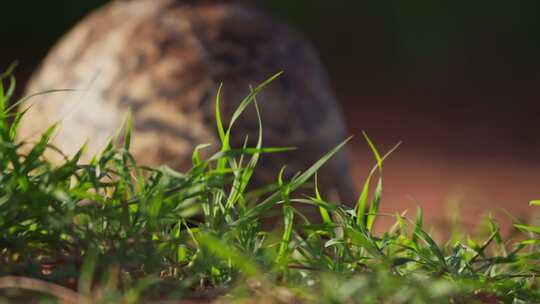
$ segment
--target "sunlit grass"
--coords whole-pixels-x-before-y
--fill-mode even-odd
[[[393,216],[395,224],[377,236],[373,231],[381,201],[383,162],[393,150],[381,154],[365,133],[364,137],[377,160],[365,183],[355,208],[328,202],[317,189],[316,173],[348,140],[331,150],[312,166],[286,180],[282,174],[276,177],[275,192],[258,196],[248,185],[258,161],[266,153],[278,153],[289,148],[264,148],[262,134],[263,124],[259,118],[260,133],[255,146],[232,147],[229,141],[235,122],[247,107],[255,107],[258,113],[256,96],[276,75],[251,90],[233,115],[227,127],[221,118],[219,94],[216,103],[216,127],[221,146],[219,152],[204,160],[200,155],[201,146],[194,149],[192,169],[180,173],[168,167],[150,168],[139,166],[130,154],[131,118],[127,120],[122,136],[123,142],[114,137],[104,150],[87,164],[78,163],[84,149],[55,166],[44,158],[44,151],[55,148],[48,144],[56,126],[45,130],[38,142],[18,142],[16,138],[17,126],[24,117],[25,108],[13,115],[9,109],[16,81],[9,71],[1,75],[0,88],[0,302],[9,300],[23,302],[31,298],[56,299],[69,303],[132,303],[171,299],[220,298],[224,301],[234,302],[244,299],[254,302],[262,299],[278,303],[314,302],[323,303],[459,303],[482,302],[531,303],[540,301],[538,283],[540,248],[538,238],[540,226],[516,224],[522,232],[520,241],[504,240],[495,221],[489,221],[490,236],[482,241],[462,234],[445,243],[436,242],[425,230],[421,208],[413,220],[398,211]],[[279,205],[282,214],[273,231],[264,230],[260,224],[269,210],[273,210]],[[297,210],[304,204],[316,206],[320,212],[318,218],[307,218]],[[309,181],[315,185],[312,196],[298,195],[294,192]],[[532,208],[539,205],[539,201],[531,201]]]

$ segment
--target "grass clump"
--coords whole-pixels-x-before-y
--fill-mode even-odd
[[[522,224],[515,226],[523,232],[519,241],[503,240],[495,221],[490,222],[490,236],[481,241],[465,236],[453,237],[459,241],[438,243],[425,230],[420,209],[413,221],[398,213],[394,214],[395,224],[382,234],[375,234],[372,228],[377,218],[382,189],[381,173],[384,160],[371,141],[365,136],[377,159],[354,208],[326,201],[317,189],[316,172],[346,141],[323,156],[320,160],[288,181],[280,174],[270,193],[249,192],[248,184],[259,159],[265,153],[278,153],[285,148],[264,148],[262,144],[262,124],[259,117],[260,133],[255,146],[231,147],[229,140],[235,121],[249,105],[257,108],[256,96],[276,75],[253,89],[240,105],[227,126],[223,125],[219,109],[219,93],[216,102],[217,129],[221,145],[220,151],[207,159],[201,158],[198,146],[193,153],[193,167],[186,172],[178,172],[167,167],[153,168],[139,166],[130,154],[131,120],[127,121],[121,145],[114,138],[102,152],[87,164],[78,163],[85,147],[73,156],[66,156],[61,164],[53,165],[43,157],[45,150],[56,149],[48,144],[56,126],[45,131],[37,142],[16,141],[17,126],[24,117],[24,109],[12,115],[8,107],[16,82],[9,71],[1,75],[0,88],[0,302],[23,302],[37,299],[67,303],[130,303],[188,299],[219,299],[223,302],[314,303],[530,303],[540,301],[538,284],[540,245],[538,241],[540,227]],[[272,231],[264,230],[260,224],[266,213],[277,205],[282,207],[279,229]],[[298,205],[310,204],[320,209],[320,219],[309,219],[296,211]],[[312,196],[298,195],[294,191],[316,178]],[[370,190],[371,180],[379,175],[374,191]]]

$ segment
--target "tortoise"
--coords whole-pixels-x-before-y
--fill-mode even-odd
[[[58,120],[62,124],[50,143],[72,155],[89,139],[85,160],[100,150],[123,123],[127,112],[131,110],[133,117],[132,153],[139,162],[146,165],[167,164],[179,170],[190,168],[192,151],[198,144],[213,143],[214,151],[218,148],[215,118],[215,101],[218,85],[223,82],[221,98],[223,116],[228,118],[252,87],[280,70],[285,72],[257,96],[263,123],[263,145],[267,147],[298,147],[295,151],[263,155],[253,178],[254,186],[275,182],[282,164],[292,174],[307,168],[347,136],[342,111],[330,86],[328,77],[314,48],[302,35],[253,5],[236,1],[129,0],[112,2],[93,12],[72,29],[50,52],[29,81],[27,94],[53,89],[76,89],[72,92],[48,94],[32,99],[33,105],[20,126],[19,138],[30,139]],[[350,176],[347,150],[343,149],[319,172],[319,184],[323,193],[345,203],[353,203],[354,189]],[[251,106],[236,123],[231,140],[234,145],[241,146],[247,136],[251,139],[257,139],[258,125],[255,111]],[[53,161],[57,156],[48,154]]]

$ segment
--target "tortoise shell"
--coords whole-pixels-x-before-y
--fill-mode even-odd
[[[264,129],[263,146],[268,147],[299,147],[296,151],[263,155],[253,183],[259,185],[275,182],[281,165],[287,165],[287,172],[293,174],[308,167],[346,137],[343,117],[324,70],[314,48],[298,33],[253,6],[232,1],[133,0],[112,2],[92,13],[76,26],[54,47],[30,81],[27,92],[33,93],[51,89],[73,89],[77,91],[48,94],[32,99],[33,105],[20,126],[19,138],[29,139],[59,120],[61,125],[51,144],[72,155],[89,139],[86,159],[100,150],[122,125],[129,109],[133,116],[133,132],[131,150],[138,161],[147,165],[167,164],[181,171],[190,168],[193,148],[202,143],[213,143],[214,150],[218,149],[215,121],[215,97],[219,83],[224,83],[221,98],[223,117],[229,117],[252,86],[280,71],[285,72],[258,95]],[[353,203],[353,192],[346,152],[342,150],[319,173],[319,185],[328,196],[338,194],[341,201]],[[257,137],[258,127],[255,110],[251,106],[234,126],[232,143],[240,147],[247,136],[254,141]],[[48,156],[53,160],[58,157],[53,153]]]

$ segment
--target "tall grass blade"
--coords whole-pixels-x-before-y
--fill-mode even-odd
[[[378,160],[376,165],[372,168],[365,181],[360,195],[356,205],[356,225],[362,225],[367,228],[366,224],[367,218],[366,214],[367,204],[369,193],[369,188],[371,180],[377,169],[382,170],[382,164],[386,158],[390,156],[401,144],[401,141],[397,144],[385,154],[382,158],[378,157],[376,158],[380,159],[380,168],[379,165],[379,160]],[[373,153],[376,153],[378,156],[378,152],[373,145]],[[382,190],[382,181],[381,183],[381,192]]]
[[[331,158],[346,144],[350,141],[351,137],[349,137],[337,146],[330,151],[309,168],[291,181],[289,185],[290,191],[294,191],[306,182],[310,178]],[[251,222],[263,213],[271,208],[277,204],[280,200],[281,196],[281,192],[276,192],[270,196],[250,210],[245,214],[245,216],[235,221],[232,225],[235,226],[242,225]]]
[[[382,186],[382,178],[380,177],[377,184],[372,202],[371,201],[369,212],[367,216],[367,221],[366,226],[368,231],[371,231],[377,216],[381,199],[383,187]]]

